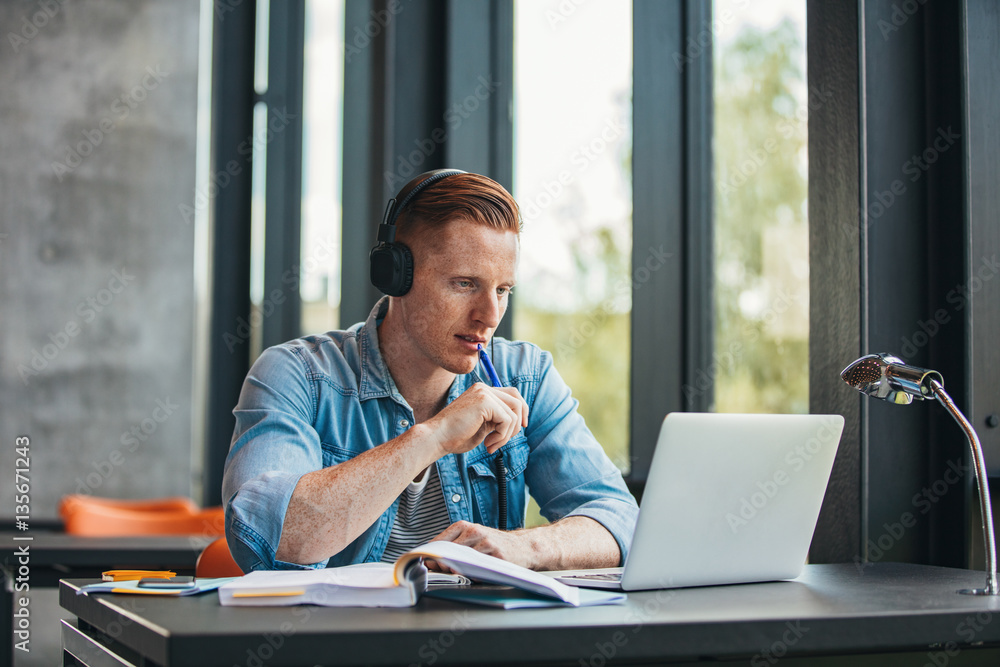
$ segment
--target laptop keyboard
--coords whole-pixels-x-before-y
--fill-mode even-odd
[[[619,572],[614,572],[612,573],[599,573],[589,574],[567,575],[563,578],[586,580],[603,581],[620,582],[623,574]]]

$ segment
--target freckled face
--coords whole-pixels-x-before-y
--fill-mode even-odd
[[[448,223],[439,230],[414,241],[410,246],[414,256],[414,280],[410,291],[398,300],[403,315],[401,319],[412,367],[429,374],[439,368],[457,374],[472,372],[478,362],[477,344],[486,346],[507,309],[510,291],[514,284],[519,247],[517,234],[468,221],[458,220]]]

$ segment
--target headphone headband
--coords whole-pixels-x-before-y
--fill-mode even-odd
[[[427,172],[416,177],[406,184],[396,197],[391,200],[383,224],[395,225],[396,220],[406,206],[422,191],[433,184],[451,175],[468,173],[463,171],[454,169],[440,169]],[[396,206],[392,206],[396,202],[400,202]]]
[[[370,277],[372,284],[384,293],[393,296],[401,296],[408,292],[412,283],[413,269],[413,261],[412,254],[407,246],[395,242],[396,220],[403,210],[422,190],[451,175],[468,173],[457,169],[438,169],[421,174],[409,181],[395,197],[389,200],[377,234],[377,245],[370,251]]]

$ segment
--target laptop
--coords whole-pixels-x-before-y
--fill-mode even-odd
[[[803,570],[845,421],[841,415],[797,415],[670,413],[663,422],[651,464],[635,530],[624,568],[551,572],[556,579],[569,585],[627,591],[795,579]]]

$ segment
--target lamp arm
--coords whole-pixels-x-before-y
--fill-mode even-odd
[[[952,399],[945,391],[942,384],[937,379],[928,379],[929,383],[936,399],[942,404],[964,431],[968,439],[972,451],[980,504],[985,544],[987,579],[984,593],[988,595],[1000,595],[1000,587],[997,580],[996,551],[994,536],[994,528],[990,500],[988,477],[983,453],[980,441],[973,427],[957,407]]]

